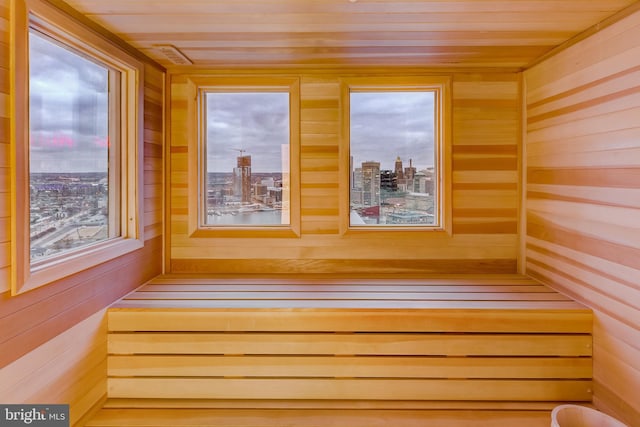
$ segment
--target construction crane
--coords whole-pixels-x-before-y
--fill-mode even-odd
[[[248,151],[247,150],[239,148],[232,148],[232,150],[237,151],[240,153],[240,157],[242,157],[244,152]]]

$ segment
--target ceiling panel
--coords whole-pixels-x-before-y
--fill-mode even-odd
[[[167,67],[173,66],[154,46],[170,44],[181,50],[197,67],[270,66],[323,67],[366,66],[492,67],[522,68],[558,45],[638,1],[634,0],[444,0],[437,1],[419,0],[410,1],[376,0],[302,0],[66,0],[69,5]]]

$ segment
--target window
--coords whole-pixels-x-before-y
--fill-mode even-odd
[[[190,206],[198,215],[193,221],[196,225],[191,232],[221,235],[242,236],[243,232],[282,236],[297,235],[299,216],[297,165],[298,141],[297,121],[298,113],[298,81],[290,79],[275,79],[266,84],[258,84],[249,78],[213,78],[200,81],[195,85],[200,135],[194,138],[198,143],[198,148],[192,151],[199,153],[197,164],[199,188],[196,205]]]
[[[445,139],[446,135],[443,114],[447,87],[445,79],[409,79],[399,81],[382,81],[378,84],[370,80],[348,80],[345,90],[346,104],[345,119],[349,145],[349,214],[348,227],[352,229],[364,228],[389,229],[409,228],[424,229],[443,229],[445,165]]]
[[[25,291],[121,255],[142,246],[137,208],[139,204],[139,129],[139,98],[141,67],[135,60],[118,51],[67,17],[51,11],[49,6],[37,1],[29,4],[31,10],[24,10],[27,28],[16,29],[14,84],[15,136],[16,179],[14,185],[14,203],[16,232],[14,248],[15,270],[12,287],[14,293]],[[18,94],[25,94],[26,103],[21,101]],[[22,73],[28,77],[23,81],[17,76]]]
[[[32,28],[29,37],[29,109],[30,257],[32,264],[60,254],[120,236],[118,211],[120,206],[117,169],[118,129],[118,117],[110,117],[109,112],[117,108],[116,103],[120,73],[65,46],[61,46],[48,36]]]
[[[204,138],[205,183],[206,195],[203,214],[204,224],[220,226],[233,225],[249,226],[253,225],[268,226],[289,225],[290,221],[289,122],[289,92],[220,92],[204,91],[203,95],[205,131]]]

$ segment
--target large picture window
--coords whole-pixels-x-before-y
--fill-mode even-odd
[[[235,77],[218,76],[214,77],[195,77],[191,79],[192,98],[188,107],[190,120],[190,181],[199,183],[191,188],[189,196],[189,227],[191,236],[224,237],[294,237],[299,235],[300,220],[299,185],[299,82],[297,78]]]
[[[15,24],[12,51],[12,106],[14,113],[12,124],[13,153],[16,167],[12,183],[12,265],[12,292],[20,293],[78,272],[142,247],[142,226],[139,210],[141,203],[141,137],[142,113],[141,92],[143,75],[141,63],[45,2],[35,0],[27,3],[17,1],[12,20]]]
[[[413,82],[409,80],[392,84],[352,81],[347,86],[346,117],[349,146],[349,228],[387,228],[392,229],[412,227],[423,229],[441,229],[443,225],[444,139],[443,109],[446,84],[439,82]]]
[[[109,112],[117,109],[120,73],[56,41],[38,30],[31,28],[29,38],[29,124],[30,258],[32,263],[120,236],[119,163],[117,157],[119,142],[119,118]]]

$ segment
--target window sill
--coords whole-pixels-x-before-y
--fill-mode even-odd
[[[20,294],[32,290],[68,276],[75,274],[139,249],[145,246],[141,239],[124,239],[120,238],[111,240],[88,248],[84,248],[75,253],[71,252],[55,258],[38,263],[25,277],[21,284],[14,280],[12,288],[12,295]]]

